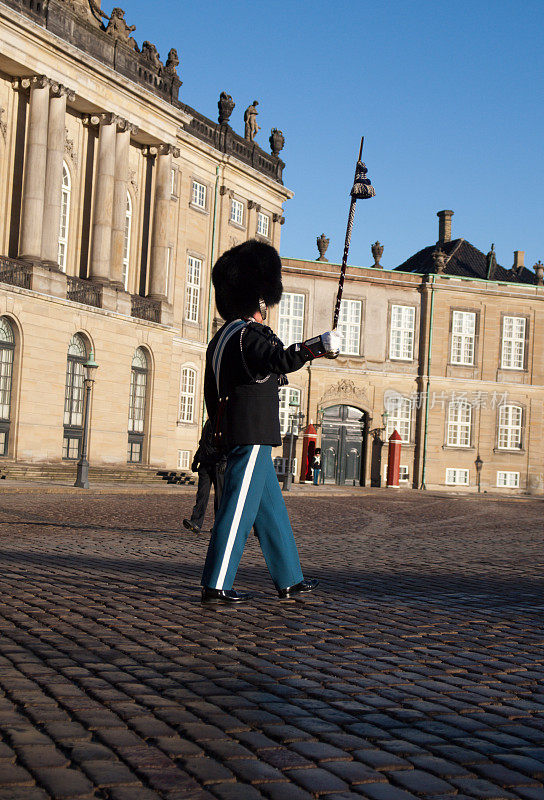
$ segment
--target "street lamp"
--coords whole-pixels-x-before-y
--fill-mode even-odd
[[[301,412],[296,411],[299,407],[299,403],[296,401],[290,401],[289,406],[290,410],[290,430],[289,453],[286,474],[284,478],[283,487],[283,491],[290,491],[292,483],[292,462],[294,439],[294,431],[295,421],[296,419],[300,425],[302,416]]]
[[[94,354],[91,349],[88,359],[83,365],[84,371],[85,399],[84,422],[81,453],[77,466],[77,471],[76,480],[74,486],[80,488],[89,488],[89,482],[88,478],[89,470],[89,463],[87,459],[87,450],[90,416],[90,403],[92,388],[94,381],[94,371],[98,368],[98,364],[94,360]]]
[[[476,467],[477,477],[478,493],[480,493],[481,489],[481,472],[483,464],[483,462],[478,452],[478,454],[474,462]]]

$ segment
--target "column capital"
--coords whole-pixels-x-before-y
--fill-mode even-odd
[[[97,113],[92,115],[88,114],[83,116],[82,120],[84,127],[95,127],[99,125],[100,121],[100,117]]]
[[[273,222],[277,223],[278,221],[282,226],[285,222],[285,218],[282,215],[275,213],[272,216]]]
[[[148,145],[144,146],[142,151],[144,156],[147,157],[154,157],[158,155],[159,150],[158,146],[152,145]]]
[[[256,212],[258,212],[261,210],[261,205],[257,203],[258,202],[252,200],[248,200],[248,210],[255,209]]]
[[[18,91],[24,91],[32,87],[39,88],[44,88],[48,85],[51,85],[52,81],[44,75],[36,75],[32,76],[19,76],[13,79],[12,84],[13,88]]]
[[[55,81],[50,81],[50,92],[52,96],[60,97],[61,96],[66,96],[68,101],[73,102],[75,99],[75,91]]]
[[[123,122],[122,118],[112,112],[103,112],[98,114],[99,120],[99,124],[104,125],[113,125],[111,124],[119,125],[119,123]]]
[[[178,158],[180,155],[180,150],[177,146],[169,144],[163,143],[158,146],[158,155],[171,155],[175,158]]]
[[[126,118],[117,117],[117,128],[118,132],[124,132],[128,131],[132,134],[137,134],[139,131],[139,126],[129,122]]]

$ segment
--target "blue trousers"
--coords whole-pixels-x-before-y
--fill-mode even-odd
[[[303,580],[298,553],[289,519],[271,457],[271,446],[263,445],[236,446],[228,455],[223,492],[213,527],[202,578],[202,586],[226,590],[231,590],[249,532],[254,527],[270,574],[277,589],[286,588]]]

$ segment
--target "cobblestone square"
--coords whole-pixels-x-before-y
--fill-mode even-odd
[[[59,487],[18,490],[5,486],[0,496],[0,800],[95,798],[106,800],[291,800],[363,798],[370,800],[448,799],[544,800],[544,564],[542,500],[466,497],[383,490],[322,491],[298,488],[286,498],[306,576],[320,578],[320,588],[305,601],[278,602],[255,537],[250,537],[235,587],[256,591],[255,601],[237,609],[201,609],[198,586],[208,538],[191,535],[181,524],[190,511],[194,494],[186,489],[82,492]]]

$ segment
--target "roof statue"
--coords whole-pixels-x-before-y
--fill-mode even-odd
[[[132,49],[137,49],[135,40],[129,35],[136,30],[136,26],[134,25],[129,26],[124,19],[125,11],[118,7],[112,9],[111,15],[106,28],[106,33],[110,34],[115,40],[123,43]]]
[[[260,129],[256,121],[257,112],[256,107],[258,105],[258,101],[254,100],[252,104],[244,111],[245,133],[245,138],[247,141],[254,142],[256,134]]]

